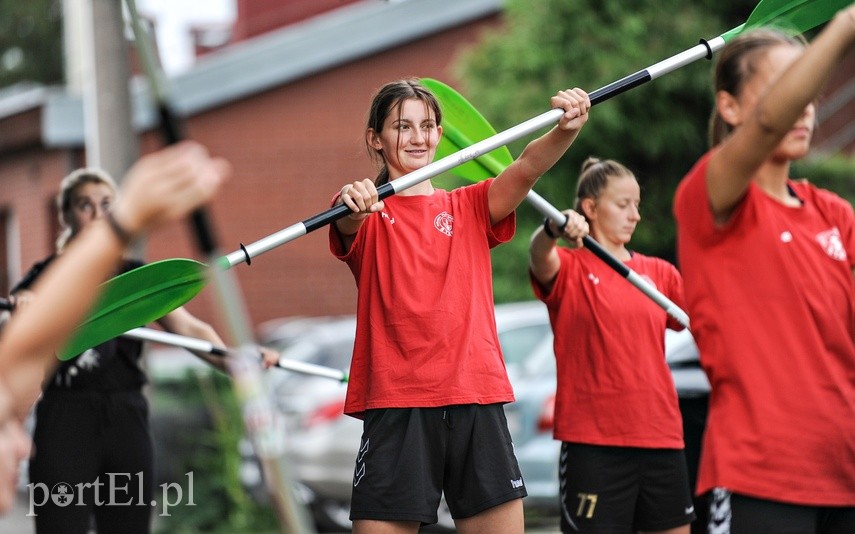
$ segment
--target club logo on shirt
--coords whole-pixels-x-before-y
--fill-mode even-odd
[[[845,261],[847,258],[847,254],[843,244],[839,228],[835,227],[815,235],[815,239],[829,256],[834,259],[840,261]]]
[[[453,216],[444,211],[435,217],[434,221],[434,225],[437,230],[446,235],[450,237],[453,235]]]

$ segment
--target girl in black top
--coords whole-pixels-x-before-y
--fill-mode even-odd
[[[59,365],[44,381],[42,397],[36,408],[36,425],[33,437],[35,452],[29,466],[30,483],[40,484],[54,495],[66,483],[72,501],[47,499],[44,505],[34,509],[37,533],[87,533],[93,514],[98,532],[149,533],[154,486],[153,451],[148,421],[148,404],[141,391],[147,379],[138,363],[143,349],[140,341],[119,337],[107,341]],[[63,179],[57,199],[59,218],[63,231],[57,242],[57,253],[34,265],[12,292],[19,306],[29,299],[28,290],[44,270],[82,229],[109,212],[117,191],[114,181],[101,170],[80,168]],[[225,345],[210,325],[193,316],[185,308],[179,308],[157,321],[166,331],[202,339],[219,346]],[[125,259],[116,275],[141,266],[143,262]],[[278,353],[262,348],[266,367],[276,364]],[[198,352],[203,359],[223,370],[223,361]]]

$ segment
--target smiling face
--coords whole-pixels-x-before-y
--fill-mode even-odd
[[[416,98],[410,98],[402,101],[390,110],[379,132],[369,128],[367,135],[369,145],[381,154],[389,171],[389,178],[393,180],[420,168],[432,162],[443,129],[438,125],[435,113],[426,102]]]
[[[641,217],[639,210],[640,202],[640,186],[634,177],[630,175],[614,175],[609,177],[606,185],[595,198],[587,198],[582,201],[582,209],[589,222],[592,236],[601,243],[621,247],[628,244]]]

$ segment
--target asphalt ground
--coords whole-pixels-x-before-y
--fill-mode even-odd
[[[15,507],[6,514],[0,518],[0,534],[34,534],[33,517],[26,517],[29,511],[28,500],[28,496],[25,492],[18,495]],[[557,517],[540,517],[527,520],[526,529],[526,534],[559,534],[560,530],[558,525],[559,521]]]

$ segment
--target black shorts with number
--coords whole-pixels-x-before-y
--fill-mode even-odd
[[[684,452],[679,450],[602,446],[562,442],[559,462],[559,470],[562,532],[628,533],[635,531],[653,531],[670,529],[691,523],[695,517]]]
[[[490,508],[527,495],[508,430],[503,405],[460,405],[432,408],[394,408],[370,410],[365,413],[363,434],[355,466],[350,520],[418,521],[424,524],[436,524],[438,508],[443,491],[452,517],[456,519],[470,517]]]

